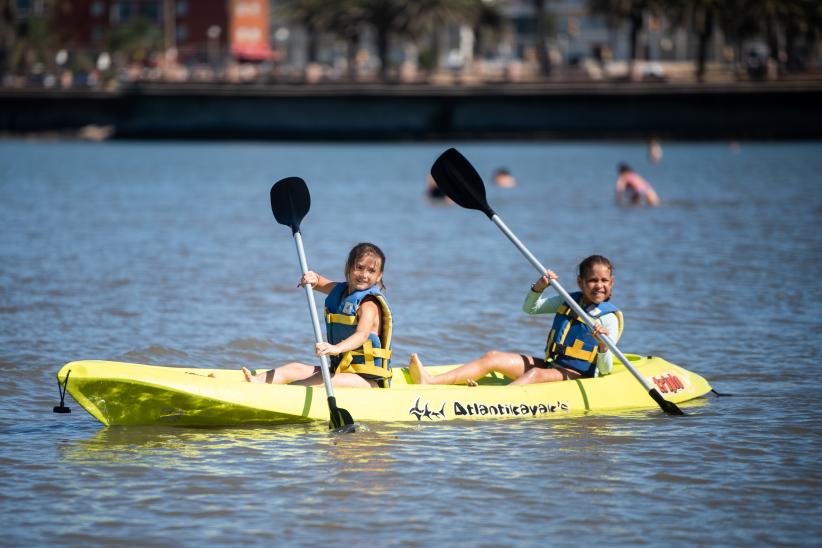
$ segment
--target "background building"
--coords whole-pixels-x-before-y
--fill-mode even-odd
[[[467,84],[504,81],[667,80],[734,80],[752,78],[777,78],[819,69],[822,26],[822,4],[805,0],[751,0],[652,2],[641,0],[455,0],[365,2],[334,0],[0,0],[0,70],[5,85],[114,85],[135,80],[260,82],[393,81],[412,83]]]

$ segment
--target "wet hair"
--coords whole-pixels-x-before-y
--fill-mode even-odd
[[[599,264],[607,267],[612,274],[614,270],[612,263],[609,259],[601,255],[591,255],[583,260],[578,267],[578,276],[583,279],[587,276],[591,274],[595,265]]]
[[[629,165],[625,163],[620,163],[617,168],[619,173],[623,173],[627,172],[632,171]]]
[[[385,267],[385,255],[379,247],[373,244],[365,242],[361,242],[354,246],[349,253],[345,267],[346,278],[348,273],[352,271],[357,261],[362,258],[370,255],[375,257],[380,260],[380,272],[383,272]],[[379,283],[381,289],[384,291],[386,288],[381,279]]]

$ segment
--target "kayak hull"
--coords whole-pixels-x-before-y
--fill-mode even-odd
[[[66,390],[81,406],[104,425],[152,425],[217,426],[297,423],[329,420],[327,397],[323,386],[307,387],[246,382],[240,369],[202,369],[90,360],[67,363],[56,375],[62,386],[67,376]],[[653,408],[657,406],[645,389],[620,363],[616,361],[613,374],[597,378],[519,386],[506,386],[509,381],[496,373],[483,378],[476,387],[411,385],[407,369],[396,368],[390,389],[334,388],[338,406],[347,409],[358,422],[425,422],[543,417],[629,409]],[[658,357],[627,355],[633,367],[668,400],[678,404],[704,395],[712,389],[703,377]],[[457,366],[429,367],[432,373],[438,373]]]

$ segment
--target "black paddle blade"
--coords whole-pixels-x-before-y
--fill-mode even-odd
[[[682,416],[684,413],[676,404],[665,399],[656,389],[649,390],[649,395],[656,401],[663,411],[669,414]]]
[[[440,155],[434,163],[431,169],[431,174],[437,185],[443,193],[460,206],[481,211],[490,218],[495,214],[487,203],[484,183],[475,169],[465,157],[454,148],[450,148]]]
[[[287,177],[279,181],[272,186],[270,193],[271,208],[274,216],[278,223],[291,227],[293,235],[299,231],[300,222],[310,209],[310,195],[305,181],[298,177]]]
[[[330,414],[330,422],[333,429],[337,430],[355,425],[352,415],[347,410],[337,407],[335,396],[330,396],[328,399]]]

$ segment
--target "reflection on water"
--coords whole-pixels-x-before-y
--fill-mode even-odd
[[[312,362],[310,329],[290,233],[271,219],[267,190],[281,176],[300,175],[312,189],[311,211],[301,225],[310,267],[330,277],[341,276],[346,252],[356,241],[373,240],[387,253],[385,280],[394,316],[397,365],[417,351],[428,364],[470,360],[491,348],[539,355],[548,323],[520,313],[521,300],[536,274],[484,215],[454,206],[431,206],[423,196],[425,173],[446,144],[407,145],[111,143],[28,143],[0,141],[0,409],[0,512],[6,545],[263,544],[353,544],[670,545],[817,544],[822,531],[819,503],[820,418],[812,376],[822,351],[808,342],[822,328],[816,304],[822,300],[822,282],[807,269],[822,262],[821,192],[822,148],[819,143],[745,143],[733,154],[724,143],[665,143],[665,159],[650,166],[642,143],[457,143],[483,175],[504,164],[517,174],[516,188],[488,187],[488,200],[520,238],[571,289],[576,263],[590,253],[603,253],[616,263],[614,301],[625,313],[624,351],[661,356],[705,376],[718,391],[735,395],[682,404],[686,417],[670,417],[654,409],[560,418],[441,424],[373,424],[352,435],[334,435],[321,424],[261,428],[101,427],[72,401],[73,414],[55,416],[57,368],[71,359],[103,359],[214,368],[267,367],[290,359]],[[613,207],[614,167],[623,160],[638,168],[663,197],[659,209]],[[370,222],[352,222],[353,205],[373,212]]]
[[[275,444],[285,452],[291,445],[309,435],[329,435],[326,427],[319,423],[308,423],[303,425],[289,425],[276,428],[246,428],[240,429],[153,427],[134,426],[103,428],[98,429],[89,438],[75,440],[60,447],[63,456],[67,459],[82,463],[113,462],[133,462],[148,458],[157,466],[161,461],[173,466],[184,460],[194,458],[208,458],[236,448],[252,451],[268,444]]]

